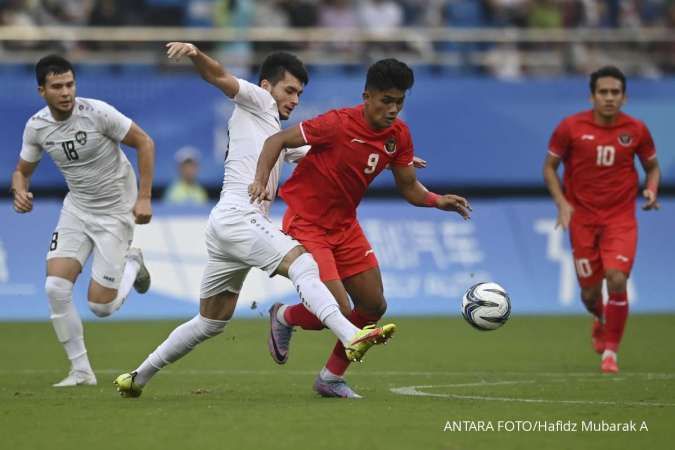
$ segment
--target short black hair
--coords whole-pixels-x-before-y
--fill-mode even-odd
[[[307,85],[309,81],[308,73],[304,65],[300,59],[291,53],[281,52],[275,52],[267,56],[261,65],[259,79],[259,85],[263,80],[267,80],[273,85],[275,85],[284,78],[284,73],[287,72],[297,78],[303,85]]]
[[[365,90],[370,90],[385,91],[391,89],[397,89],[405,92],[413,86],[414,82],[414,75],[412,69],[406,64],[394,58],[388,58],[376,62],[369,67],[366,80]]]
[[[621,70],[614,66],[604,66],[594,72],[590,75],[590,89],[592,94],[594,94],[598,78],[609,77],[614,78],[622,82],[622,92],[626,92],[627,85],[626,78],[624,74]]]
[[[51,54],[40,59],[36,65],[35,69],[37,82],[39,86],[44,86],[47,75],[52,74],[58,75],[66,73],[70,70],[75,75],[74,69],[69,61],[59,55]]]

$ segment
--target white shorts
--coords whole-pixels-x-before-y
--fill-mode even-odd
[[[226,291],[238,294],[251,267],[258,267],[272,276],[288,252],[301,244],[282,232],[265,216],[255,209],[234,205],[220,205],[211,212],[206,231],[206,242],[208,254],[208,261],[201,281],[200,298],[208,298]]]
[[[132,214],[124,215],[110,215],[90,214],[70,206],[65,206],[61,212],[59,220],[51,239],[47,259],[56,258],[75,258],[83,267],[93,250],[92,278],[101,285],[107,288],[118,289],[124,269],[126,255],[133,239],[134,222]]]

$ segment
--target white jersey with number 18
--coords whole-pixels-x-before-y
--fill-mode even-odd
[[[64,176],[70,191],[63,202],[66,207],[69,203],[78,208],[95,214],[130,214],[137,196],[136,178],[132,167],[119,145],[130,129],[132,121],[107,103],[98,100],[76,97],[72,115],[62,122],[54,119],[48,107],[43,108],[28,120],[24,130],[22,147],[20,157],[27,162],[38,162],[42,157],[44,151],[48,153]]]

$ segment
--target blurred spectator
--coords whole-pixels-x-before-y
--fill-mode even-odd
[[[315,2],[304,0],[285,0],[280,2],[280,8],[285,11],[288,18],[288,25],[293,28],[314,27],[318,26],[318,12],[317,5]],[[309,48],[311,43],[307,42],[298,42],[287,45],[287,48],[291,50],[299,50]]]
[[[519,27],[523,27],[527,26],[527,22],[529,2],[528,0],[486,0],[486,9],[491,22],[494,26]]]
[[[355,8],[353,6],[351,0],[322,0],[319,6],[318,26],[349,30],[358,28],[358,19]],[[334,51],[358,53],[361,47],[359,43],[355,42],[343,42],[330,43],[326,45],[328,52]],[[340,34],[345,35],[345,33]]]
[[[187,146],[178,150],[175,155],[175,159],[178,165],[179,178],[170,185],[165,192],[163,200],[167,203],[177,205],[188,205],[186,204],[200,205],[205,204],[209,198],[206,191],[198,182],[197,177],[199,169],[200,154],[198,150],[193,147]]]
[[[281,7],[281,1],[277,0],[255,0],[254,14],[252,24],[254,27],[273,28],[289,28],[289,20],[287,15]],[[287,44],[284,42],[265,41],[267,42],[257,42],[253,43],[253,48],[258,55],[258,59],[262,59],[261,55],[265,55],[273,51],[286,49]]]
[[[361,25],[367,30],[374,31],[391,31],[403,25],[403,9],[399,4],[391,0],[366,0],[358,2],[359,6],[357,11]]]
[[[562,12],[558,5],[552,0],[533,0],[529,9],[528,20],[528,26],[536,28],[560,28],[563,24]]]
[[[37,16],[38,22],[42,25],[60,26],[67,25],[87,25],[94,5],[94,0],[38,0],[34,2],[36,6],[34,10]]]
[[[358,7],[357,12],[360,25],[363,29],[375,34],[385,36],[390,35],[399,27],[403,26],[403,9],[399,4],[391,0],[365,0],[358,3]],[[366,48],[368,55],[371,59],[378,58],[385,54],[404,49],[404,44],[400,42],[381,42],[376,43],[369,43]]]

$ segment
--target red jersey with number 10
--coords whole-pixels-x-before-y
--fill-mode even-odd
[[[634,161],[635,154],[644,162],[655,157],[656,153],[651,135],[644,123],[621,112],[612,126],[605,126],[595,123],[592,111],[585,111],[565,118],[554,131],[549,144],[549,152],[561,158],[564,164],[564,182],[565,196],[575,209],[575,217],[585,223],[601,223],[634,220],[636,198],[639,180]]]
[[[409,166],[413,164],[413,151],[412,140],[407,125],[398,119],[388,128],[381,130],[373,130],[364,119],[363,104],[357,107],[333,110],[301,123],[300,127],[306,142],[312,147],[309,153],[302,159],[293,173],[280,190],[280,195],[295,214],[326,229],[339,229],[348,227],[356,218],[356,210],[369,185],[388,164],[395,166]]]

